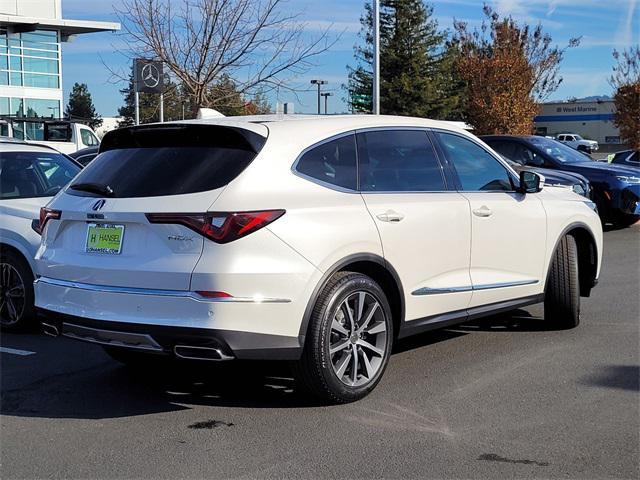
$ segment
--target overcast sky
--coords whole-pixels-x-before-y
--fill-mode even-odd
[[[533,24],[540,22],[547,33],[561,46],[571,37],[582,37],[581,47],[568,50],[560,70],[564,82],[551,99],[611,94],[611,90],[607,82],[613,62],[611,54],[613,48],[621,49],[640,43],[640,11],[637,0],[487,0],[500,14],[510,14],[519,20]],[[297,85],[306,87],[312,78],[328,79],[327,90],[334,92],[329,105],[329,112],[345,112],[344,91],[341,87],[347,80],[346,66],[353,63],[353,46],[360,41],[358,34],[360,28],[359,19],[364,9],[365,0],[288,0],[287,11],[299,12],[312,36],[331,25],[332,34],[341,37],[330,51],[315,59],[316,66],[295,81]],[[118,34],[110,33],[79,35],[74,42],[63,44],[63,83],[65,98],[74,82],[87,82],[99,114],[113,117],[122,103],[122,96],[118,90],[124,86],[109,80],[109,68],[125,71],[130,61],[116,51],[124,40]],[[482,1],[466,0],[438,0],[433,2],[435,15],[441,28],[451,30],[454,17],[475,26],[482,21]],[[119,21],[113,9],[121,5],[122,0],[62,0],[64,17],[71,19]],[[316,108],[316,91],[307,91],[296,99],[289,93],[272,94],[271,101],[296,101],[296,112],[314,112]]]

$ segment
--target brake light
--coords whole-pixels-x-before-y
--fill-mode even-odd
[[[161,224],[179,224],[187,227],[215,242],[222,244],[234,241],[256,231],[273,222],[284,214],[286,210],[266,210],[264,211],[236,212],[232,213],[212,212],[200,214],[192,213],[147,213],[146,217],[150,223]]]
[[[46,225],[49,220],[59,220],[61,217],[61,211],[47,208],[43,206],[40,210],[39,221],[37,226],[33,225],[33,229],[39,234],[41,235]]]

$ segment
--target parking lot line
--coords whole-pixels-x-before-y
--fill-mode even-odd
[[[26,356],[35,354],[36,352],[21,350],[5,347],[0,347],[0,353],[7,353],[22,356]]]

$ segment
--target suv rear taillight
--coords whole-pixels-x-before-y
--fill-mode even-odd
[[[32,224],[32,228],[39,234],[41,235],[44,230],[46,223],[50,220],[59,220],[61,217],[61,211],[42,207],[40,210],[39,220],[37,224],[38,225]]]
[[[266,210],[264,211],[236,212],[231,213],[211,212],[201,214],[193,213],[147,213],[146,217],[150,223],[161,224],[178,224],[183,225],[219,244],[228,243],[243,237],[260,229],[274,221],[284,214],[286,210]]]

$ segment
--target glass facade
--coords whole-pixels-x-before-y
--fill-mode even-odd
[[[57,31],[37,30],[32,32],[16,33],[9,34],[6,29],[0,28],[0,90],[2,86],[31,88],[31,87],[57,90],[61,89],[60,52],[59,35]],[[0,116],[39,118],[59,118],[61,114],[61,102],[57,99],[30,98],[20,93],[20,89],[0,96]],[[43,124],[38,122],[13,121],[13,135],[18,138],[34,140],[43,140]]]
[[[60,48],[58,32],[54,31],[38,30],[31,32],[10,34],[4,29],[0,29],[0,85],[35,87],[56,89],[60,88]]]

